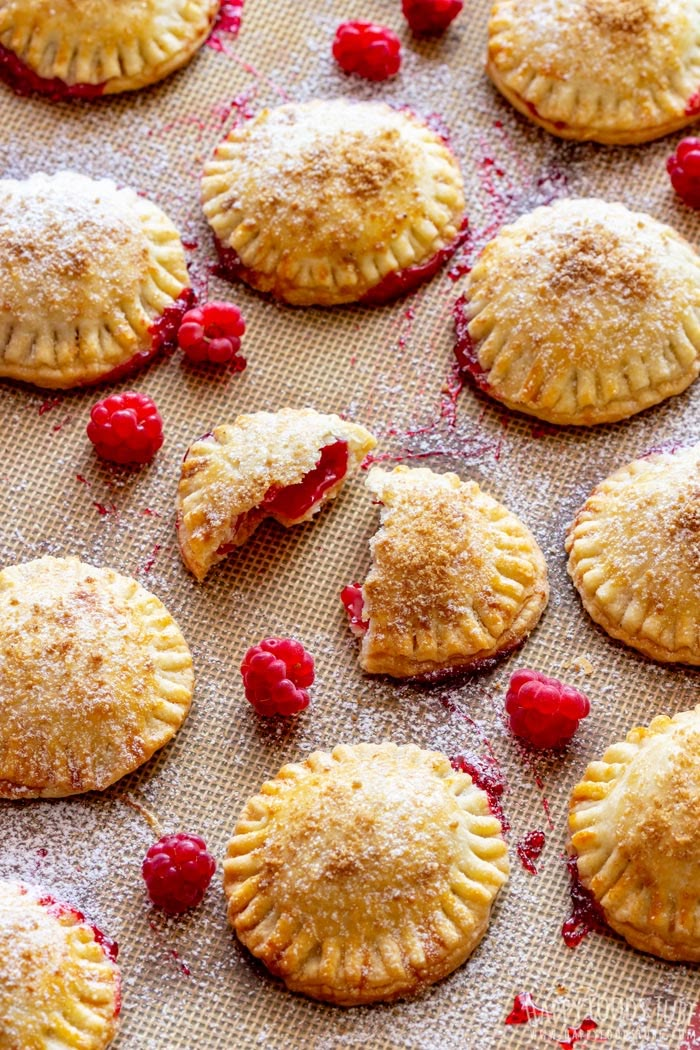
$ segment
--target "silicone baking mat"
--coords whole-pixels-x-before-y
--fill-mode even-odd
[[[700,1045],[700,1020],[692,1021],[700,991],[697,970],[636,953],[614,935],[592,935],[572,951],[559,934],[570,907],[564,852],[567,796],[589,760],[637,723],[699,702],[697,673],[654,664],[610,641],[584,614],[564,570],[563,533],[592,486],[621,464],[654,446],[700,440],[700,385],[629,421],[592,430],[555,429],[510,413],[467,387],[459,393],[453,371],[451,311],[461,280],[446,270],[408,300],[380,308],[290,309],[212,276],[214,255],[198,204],[197,178],[204,159],[232,125],[263,105],[319,97],[381,98],[445,120],[464,169],[471,234],[460,258],[463,269],[502,223],[562,195],[599,195],[651,213],[696,241],[700,220],[673,196],[663,166],[673,141],[621,149],[565,144],[528,125],[493,91],[483,72],[488,2],[472,0],[442,40],[416,43],[403,25],[399,0],[247,0],[239,36],[217,34],[188,67],[153,89],[120,98],[71,105],[20,97],[0,88],[3,173],[15,176],[67,167],[132,185],[164,206],[182,230],[198,291],[234,299],[246,311],[248,370],[237,376],[186,364],[177,353],[122,383],[153,395],[165,420],[166,442],[153,464],[135,472],[98,462],[83,432],[96,391],[53,394],[0,382],[0,564],[69,552],[134,576],[168,604],[193,649],[197,679],[194,709],[174,742],[137,773],[105,792],[62,801],[0,803],[0,875],[36,882],[80,907],[119,943],[125,996],[118,1050],[200,1050],[373,1048],[377,1050],[535,1047],[578,1042],[568,1031],[590,1016],[599,1026],[584,1036],[610,1048],[689,1050]],[[388,739],[495,758],[505,774],[512,873],[483,942],[466,965],[415,1001],[343,1011],[290,994],[239,947],[227,926],[218,873],[200,909],[170,921],[147,906],[140,876],[140,860],[155,836],[148,813],[167,831],[198,831],[220,859],[242,803],[285,762],[336,743]],[[175,543],[173,501],[182,455],[193,438],[240,413],[285,405],[340,412],[373,428],[386,463],[404,461],[476,479],[529,523],[547,556],[553,595],[542,622],[524,648],[490,672],[455,684],[426,689],[366,678],[360,672],[337,592],[366,571],[377,514],[358,478],[312,524],[286,531],[269,522],[200,585],[184,570]],[[542,756],[526,753],[503,727],[503,696],[510,672],[525,664],[562,677],[587,691],[594,709],[566,752]],[[257,719],[242,695],[238,666],[245,648],[266,634],[294,634],[314,653],[318,670],[311,709],[293,721]],[[391,25],[403,38],[404,66],[396,79],[376,86],[339,73],[329,54],[334,27],[347,18],[369,18]],[[550,1015],[519,1028],[503,1025],[515,995],[525,991]],[[534,876],[519,864],[515,843],[537,828],[547,840]]]

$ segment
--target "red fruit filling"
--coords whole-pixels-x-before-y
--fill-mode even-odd
[[[319,502],[324,494],[347,474],[348,460],[348,444],[344,441],[337,441],[322,448],[319,459],[315,467],[304,476],[302,481],[297,484],[279,488],[270,487],[259,507],[269,514],[275,514],[293,520],[300,518]]]
[[[399,38],[391,29],[368,21],[351,21],[338,25],[332,47],[333,56],[344,72],[358,75],[373,81],[381,81],[393,76],[398,72],[401,62],[401,51]]]
[[[365,633],[369,627],[369,621],[363,618],[364,606],[361,585],[356,582],[343,588],[340,594],[341,600],[345,608],[349,618],[349,625],[354,634],[361,635]]]
[[[245,321],[238,307],[231,303],[219,301],[210,301],[186,312],[183,317],[177,333],[177,342],[188,358],[197,363],[230,364],[234,371],[243,371],[246,366],[246,360],[240,353],[241,339],[246,329]]]
[[[676,192],[686,204],[693,208],[700,208],[700,139],[692,137],[682,139],[675,151],[667,160],[667,170],[673,187]]]
[[[463,8],[463,0],[402,0],[402,10],[413,33],[417,35],[438,35],[443,33]]]
[[[121,464],[142,464],[151,460],[163,443],[163,432],[162,419],[154,402],[149,396],[133,391],[128,391],[107,398],[98,402],[93,406],[87,428],[87,435],[102,458]]]
[[[308,707],[310,701],[307,689],[314,681],[314,662],[311,656],[297,640],[271,637],[264,639],[246,652],[240,668],[246,697],[258,713],[263,716],[282,715],[293,715]]]
[[[534,1002],[530,993],[524,992],[515,996],[514,1001],[513,1008],[503,1023],[509,1025],[522,1025],[539,1016],[552,1016],[551,1013],[538,1007]]]
[[[590,932],[606,932],[608,928],[603,910],[591,891],[582,884],[579,874],[576,857],[570,857],[566,860],[570,881],[570,890],[572,905],[571,915],[563,923],[561,931],[563,939],[568,947],[575,948]]]
[[[577,690],[537,671],[523,668],[512,675],[506,697],[505,708],[509,716],[509,724],[513,733],[529,742],[534,748],[550,748],[562,746],[574,735],[580,721],[589,714],[590,704],[587,698]]]
[[[463,374],[470,376],[477,386],[484,391],[489,390],[488,374],[479,361],[475,346],[469,331],[469,319],[467,311],[467,301],[465,296],[461,296],[454,305],[453,314],[456,340],[454,350],[458,364]]]
[[[184,833],[165,836],[149,848],[142,864],[142,873],[151,902],[168,914],[174,915],[182,913],[198,905],[204,896],[215,870],[215,860],[207,851],[206,843],[201,837]]]
[[[0,44],[0,77],[19,95],[26,96],[36,92],[47,96],[54,100],[73,98],[92,99],[100,96],[104,93],[105,83],[95,84],[79,83],[70,85],[57,78],[45,78],[40,76],[28,66],[12,52]]]
[[[507,834],[510,830],[510,824],[503,809],[502,799],[507,786],[503,772],[494,758],[489,756],[479,756],[472,753],[459,754],[450,758],[451,765],[454,769],[468,774],[476,786],[485,792],[487,796],[491,813],[500,821],[503,833]]]

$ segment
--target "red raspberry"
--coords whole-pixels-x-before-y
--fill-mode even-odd
[[[333,54],[340,67],[347,73],[353,73],[373,81],[381,81],[393,76],[398,72],[401,62],[401,52],[399,38],[390,28],[366,21],[352,21],[338,25],[332,47]]]
[[[700,208],[700,138],[688,137],[680,141],[675,152],[667,159],[667,169],[674,189],[687,205],[694,208]]]
[[[151,902],[171,915],[180,914],[198,905],[204,896],[215,870],[215,860],[207,851],[206,843],[201,837],[184,833],[166,835],[148,849],[142,865],[142,872]]]
[[[290,715],[298,713],[309,705],[309,696],[305,688],[314,682],[314,661],[299,642],[293,639],[269,637],[247,650],[241,665],[241,671],[246,696],[259,715],[270,716],[275,714]]]
[[[419,36],[441,35],[463,8],[463,0],[402,0],[402,7],[403,13],[413,33]]]
[[[87,435],[101,457],[120,464],[135,463],[145,463],[151,460],[163,443],[163,428],[162,419],[153,400],[146,395],[133,391],[129,391],[108,397],[93,406],[87,428]]]
[[[506,696],[505,707],[509,715],[509,725],[516,735],[523,738],[536,748],[550,748],[562,745],[572,737],[578,726],[579,721],[587,716],[590,710],[589,700],[577,690],[537,671],[523,668],[512,675]]]
[[[245,358],[239,354],[242,337],[246,329],[245,321],[238,307],[231,303],[219,301],[211,301],[188,311],[184,315],[178,331],[178,344],[189,359],[197,363],[230,364],[233,371],[243,371],[247,363]]]

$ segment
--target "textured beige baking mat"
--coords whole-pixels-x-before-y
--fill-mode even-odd
[[[153,464],[134,472],[98,463],[83,433],[95,391],[54,396],[0,381],[0,564],[68,552],[133,575],[168,604],[193,649],[197,676],[194,710],[176,740],[143,769],[101,795],[0,805],[0,875],[38,882],[77,905],[119,942],[125,994],[118,1050],[240,1050],[251,1048],[463,1050],[576,1044],[567,1032],[589,1016],[599,1025],[586,1036],[602,1047],[665,1050],[700,1047],[700,1018],[692,1020],[700,994],[697,969],[663,963],[634,951],[616,936],[593,934],[572,951],[559,935],[570,906],[564,851],[567,795],[590,759],[638,722],[693,706],[699,698],[697,673],[653,664],[607,639],[585,616],[565,573],[563,532],[593,485],[618,466],[654,446],[700,440],[700,386],[625,423],[586,430],[556,430],[508,412],[468,388],[457,395],[452,377],[452,305],[461,284],[444,272],[407,301],[380,308],[294,309],[281,307],[211,276],[214,254],[198,208],[197,176],[203,160],[235,120],[265,104],[321,97],[381,98],[444,118],[463,166],[472,236],[461,258],[465,265],[500,224],[558,196],[600,194],[666,219],[697,243],[700,219],[675,200],[663,168],[672,141],[626,149],[564,144],[531,127],[494,93],[483,73],[487,0],[468,0],[460,19],[440,42],[416,43],[404,28],[398,0],[248,0],[239,37],[203,49],[190,66],[151,91],[90,104],[54,104],[0,90],[3,174],[70,168],[135,186],[167,209],[183,232],[199,291],[235,299],[246,311],[248,371],[226,376],[182,363],[180,353],[158,361],[127,384],[154,396],[165,420],[166,443]],[[285,762],[337,743],[385,739],[496,758],[506,776],[512,872],[482,943],[466,965],[415,1001],[349,1010],[326,1007],[288,993],[239,947],[228,929],[218,873],[201,908],[169,921],[146,906],[139,863],[154,834],[142,811],[153,814],[165,831],[188,830],[204,835],[219,859],[244,800]],[[343,413],[373,428],[387,461],[414,463],[476,479],[529,523],[547,556],[553,593],[542,622],[524,648],[491,672],[459,684],[429,689],[366,679],[360,672],[337,592],[365,572],[377,514],[358,479],[314,523],[287,532],[269,523],[200,586],[184,570],[175,543],[173,501],[182,455],[193,438],[242,412],[285,405]],[[562,677],[588,692],[594,710],[566,753],[545,758],[528,756],[503,727],[503,694],[510,672],[525,664]],[[271,633],[297,635],[315,656],[318,670],[311,708],[299,719],[270,725],[254,715],[242,695],[238,665],[246,646]],[[404,43],[404,70],[389,84],[372,85],[341,75],[330,58],[331,37],[338,21],[366,16],[396,28]],[[550,1014],[522,1027],[504,1026],[515,995],[525,991]],[[519,864],[515,844],[535,828],[547,839],[535,876]]]

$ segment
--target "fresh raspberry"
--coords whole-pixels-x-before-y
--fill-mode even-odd
[[[366,21],[351,21],[338,25],[332,47],[333,54],[340,67],[347,73],[353,73],[373,81],[381,81],[393,76],[398,72],[401,62],[401,51],[399,38],[390,28]]]
[[[511,678],[505,701],[505,708],[509,716],[510,727],[516,735],[523,738],[536,748],[550,748],[563,745],[573,736],[581,719],[585,718],[590,710],[589,700],[577,690],[537,671],[529,669],[523,669],[515,672]]]
[[[667,159],[667,169],[674,189],[686,204],[694,208],[700,208],[700,138],[688,137],[680,141],[675,152]]]
[[[92,408],[86,434],[101,457],[120,464],[135,463],[141,464],[150,461],[164,442],[162,419],[153,400],[146,395],[133,391],[110,396],[96,403]]]
[[[197,363],[230,364],[233,371],[243,371],[247,363],[245,357],[240,355],[241,339],[246,329],[245,321],[238,307],[231,303],[219,301],[211,301],[188,311],[184,315],[178,331],[178,343],[189,359]]]
[[[306,688],[314,682],[314,661],[299,642],[293,639],[269,637],[247,650],[241,665],[241,671],[246,696],[259,715],[270,716],[275,714],[290,715],[298,713],[309,705],[309,696]]]
[[[171,915],[180,914],[198,905],[204,896],[215,870],[215,860],[207,851],[206,843],[201,837],[184,833],[166,835],[148,849],[142,865],[142,872],[151,902]]]
[[[433,36],[442,34],[463,8],[463,0],[402,0],[402,7],[403,13],[413,33],[418,36]]]

